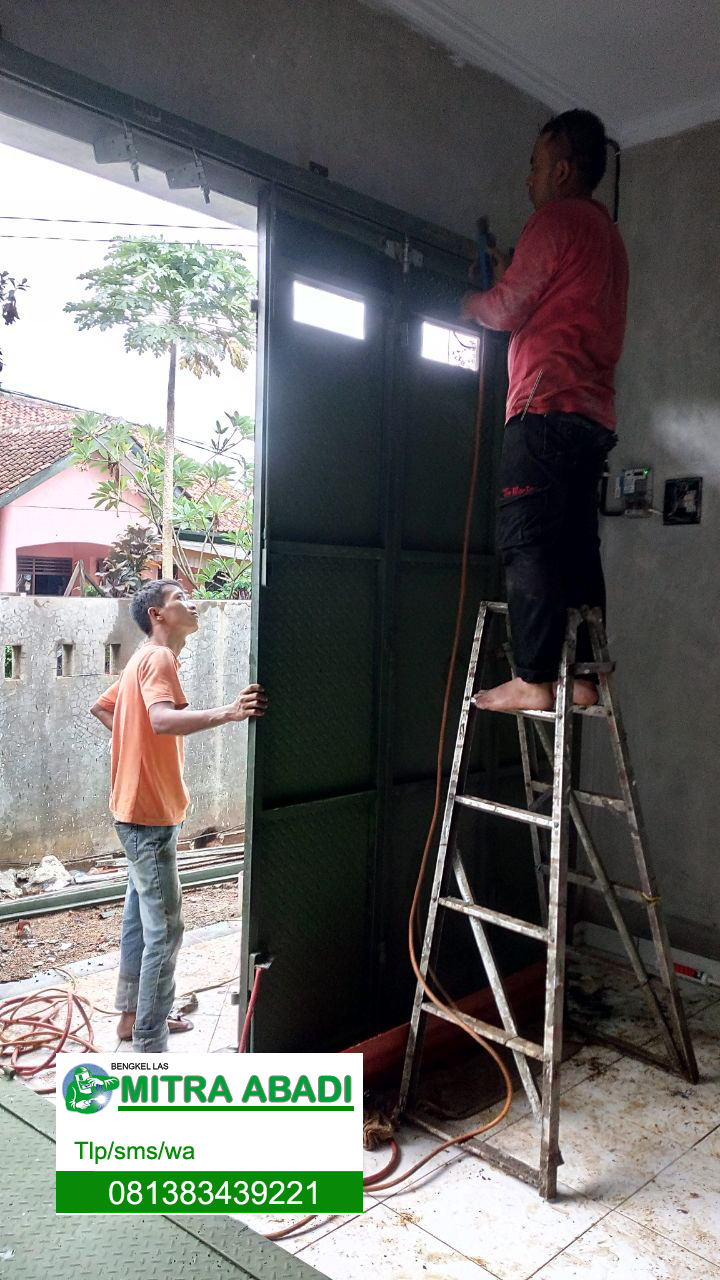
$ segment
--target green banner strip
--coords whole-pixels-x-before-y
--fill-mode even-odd
[[[56,1214],[230,1213],[234,1212],[289,1215],[315,1213],[353,1213],[363,1211],[363,1171],[279,1171],[151,1171],[145,1169],[132,1172],[82,1171],[58,1171],[56,1177]]]

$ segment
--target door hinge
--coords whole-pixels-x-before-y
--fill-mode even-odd
[[[403,241],[385,240],[384,249],[385,254],[394,260],[402,263],[403,269],[403,274],[407,274],[411,267],[421,268],[424,260],[423,254],[418,250],[411,247],[408,237],[406,236]]]

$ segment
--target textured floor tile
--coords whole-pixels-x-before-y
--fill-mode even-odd
[[[622,1219],[617,1212],[605,1218],[534,1275],[532,1280],[716,1280],[720,1275],[720,1269],[653,1232]]]
[[[385,1205],[403,1213],[409,1221],[436,1237],[461,1254],[474,1259],[500,1280],[524,1280],[600,1218],[607,1210],[563,1186],[557,1200],[551,1205],[541,1199],[536,1190],[469,1155],[462,1155],[432,1172],[428,1178],[385,1200]]]
[[[720,1128],[718,1128],[623,1204],[619,1212],[625,1217],[670,1239],[677,1244],[715,1263],[720,1257]]]
[[[377,1280],[466,1280],[483,1280],[489,1274],[478,1260],[466,1257],[416,1226],[411,1215],[397,1212],[385,1205],[379,1205],[300,1250],[299,1257],[332,1280],[367,1280],[368,1275]]]

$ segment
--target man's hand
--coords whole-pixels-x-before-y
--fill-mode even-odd
[[[238,696],[231,706],[228,718],[231,721],[243,721],[249,718],[259,718],[263,716],[267,708],[268,699],[262,686],[254,684],[245,688]]]
[[[510,262],[510,256],[502,253],[493,245],[487,249],[487,255],[490,259],[492,268],[493,285],[500,283]],[[481,277],[479,260],[475,260],[470,267],[468,273],[468,279],[471,286],[477,288]]]

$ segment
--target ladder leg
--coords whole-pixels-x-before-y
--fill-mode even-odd
[[[557,1187],[557,1168],[560,1160],[559,1137],[560,1071],[563,1041],[568,852],[572,733],[572,693],[569,668],[575,661],[578,614],[572,609],[569,614],[565,641],[562,654],[556,704],[556,719],[554,753],[552,823],[548,904],[548,948],[546,982],[542,1116],[539,1179],[539,1193],[546,1199],[555,1198]]]
[[[532,729],[523,715],[516,716],[527,808],[531,809],[536,805],[538,798],[532,790],[532,779],[538,777],[537,756]],[[541,919],[542,923],[547,926],[548,916],[547,895],[543,869],[543,838],[539,828],[531,825],[530,832]],[[517,672],[512,652],[512,642],[509,613],[506,617],[507,639],[506,653],[512,676],[516,678]]]
[[[455,799],[469,752],[465,750],[471,703],[488,617],[488,602],[482,602],[479,608],[473,642],[443,818],[434,877],[419,967],[422,978],[426,983],[431,960],[435,960],[439,946],[441,923],[438,919],[438,907],[446,877],[447,854],[454,834],[454,815]],[[403,1112],[415,1093],[421,1061],[425,1018],[421,1007],[426,995],[422,982],[417,982],[398,1102],[399,1111]]]
[[[672,960],[669,938],[663,918],[659,910],[660,898],[656,881],[647,857],[647,841],[634,772],[630,759],[620,708],[615,697],[612,676],[604,672],[600,676],[602,700],[608,711],[608,722],[621,793],[627,809],[627,818],[634,855],[646,904],[649,925],[662,981],[668,996],[671,1022],[677,1051],[683,1062],[685,1073],[692,1083],[699,1079],[696,1061]],[[586,613],[596,661],[609,662],[608,646],[601,615],[597,609]]]
[[[478,918],[468,917],[471,930],[483,963],[504,1028],[514,1036],[518,1036],[518,1029],[506,995],[502,980],[483,924]],[[526,1094],[533,1113],[538,1120],[541,1115],[541,1104],[535,1080],[530,1069],[527,1057],[522,1053],[513,1050],[513,1056]],[[460,896],[467,903],[472,905],[474,901],[466,872],[459,852],[455,849],[452,861],[453,869]]]
[[[634,941],[626,924],[612,883],[608,877],[578,803],[570,791],[570,815],[591,868],[601,889],[603,897],[616,929],[620,937],[644,998],[663,1038],[672,1062],[682,1071],[683,1065],[663,1011]],[[547,733],[542,725],[536,725],[537,732],[547,758],[552,759],[552,749]]]

